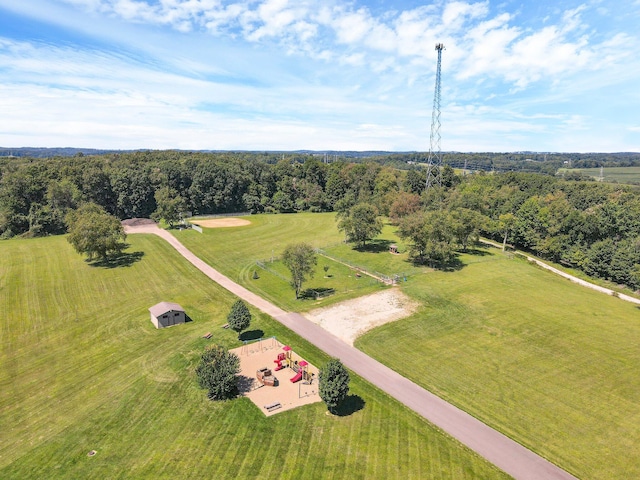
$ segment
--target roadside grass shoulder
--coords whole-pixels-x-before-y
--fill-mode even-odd
[[[231,348],[240,345],[234,332],[220,328],[233,301],[233,296],[207,279],[161,239],[148,235],[131,235],[129,252],[140,252],[126,267],[90,266],[76,255],[63,237],[1,242],[0,264],[0,408],[0,479],[60,478],[391,478],[507,478],[492,466],[354,374],[351,383],[354,403],[363,407],[344,417],[327,416],[323,404],[310,405],[267,418],[247,399],[216,403],[207,400],[204,390],[198,389],[193,372],[205,345],[213,341]],[[251,328],[290,344],[313,363],[321,365],[327,356],[260,312],[255,312]],[[172,328],[156,330],[149,320],[148,307],[164,299],[182,304],[193,321]],[[210,341],[200,337],[207,331],[214,333]]]

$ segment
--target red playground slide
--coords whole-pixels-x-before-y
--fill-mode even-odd
[[[302,379],[303,371],[301,368],[296,375],[289,380],[293,383],[295,383],[301,380]]]
[[[273,362],[277,364],[275,370],[278,371],[284,368],[284,365],[282,365],[282,361],[286,360],[285,359],[285,354],[281,353],[279,353],[277,359]]]

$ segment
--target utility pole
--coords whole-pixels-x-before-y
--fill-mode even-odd
[[[427,192],[433,186],[442,187],[442,165],[441,136],[440,131],[441,123],[440,119],[441,113],[440,105],[441,99],[441,59],[444,46],[441,42],[434,47],[437,52],[437,64],[431,128],[430,139],[430,146],[427,164],[426,187]]]

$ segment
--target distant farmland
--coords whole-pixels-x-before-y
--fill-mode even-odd
[[[619,183],[640,185],[640,167],[612,167],[608,168],[604,168],[603,174],[605,182],[612,183]],[[600,176],[600,168],[568,169],[562,168],[558,170],[558,174],[562,175],[566,173],[578,173],[598,179]]]

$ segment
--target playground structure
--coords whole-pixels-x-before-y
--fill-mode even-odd
[[[278,380],[272,373],[270,369],[265,367],[257,370],[256,375],[257,380],[263,385],[267,386],[271,386],[273,387],[278,385]]]
[[[295,375],[289,380],[293,383],[296,383],[301,380],[312,382],[315,375],[308,372],[309,363],[304,360],[293,360],[291,347],[287,345],[283,346],[284,353],[279,353],[277,357],[273,362],[277,364],[275,370],[278,371],[284,368],[288,367],[295,371]]]
[[[311,381],[309,380],[311,379],[305,378],[306,369],[308,365],[307,361],[301,360],[303,361],[298,362],[296,366],[293,367],[294,371],[296,371],[295,367],[297,367],[297,374],[289,380],[293,383],[295,383],[303,379]]]
[[[267,417],[299,406],[322,401],[319,396],[317,383],[318,373],[317,368],[295,353],[290,346],[281,344],[274,338],[268,338],[262,341],[256,341],[233,350],[240,358],[241,368],[239,385],[241,394],[251,400]],[[288,376],[289,381],[279,381],[274,373],[288,368],[293,369],[294,377]],[[269,363],[275,366],[272,368],[268,367]]]
[[[286,362],[286,355],[283,353],[279,353],[277,358],[273,362],[276,363],[275,371],[278,371],[284,368],[286,368],[286,364],[283,364],[283,362]]]

